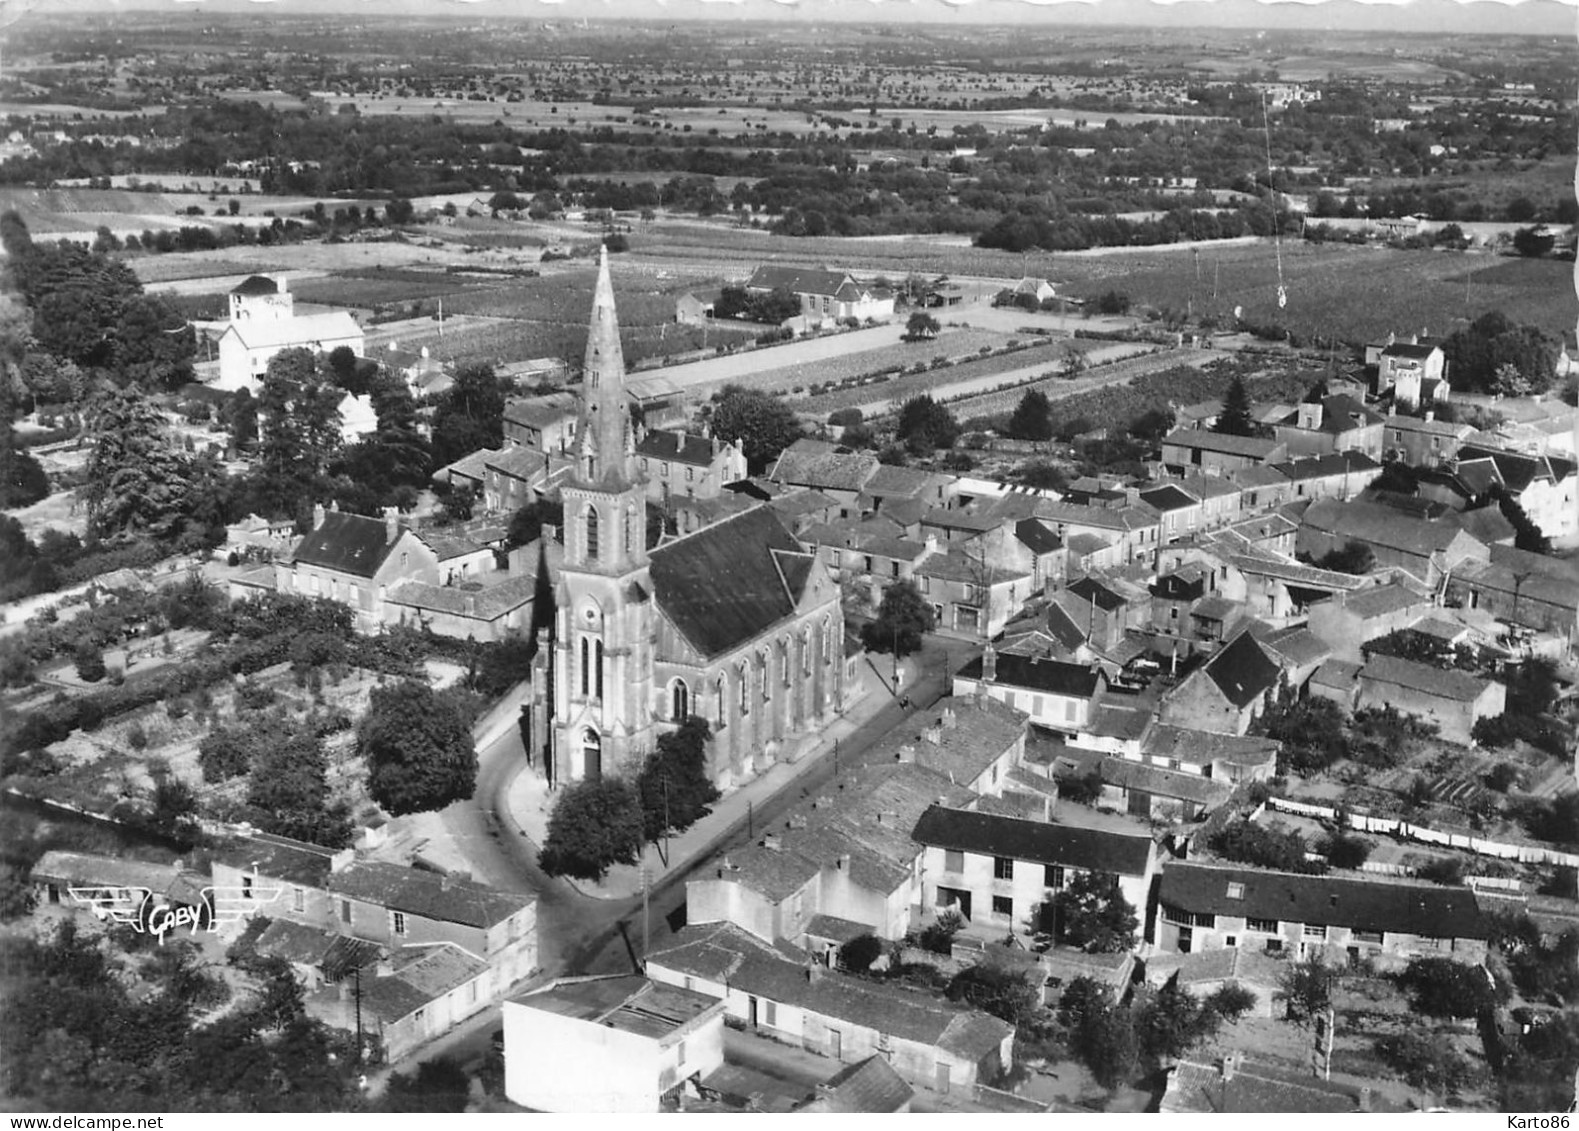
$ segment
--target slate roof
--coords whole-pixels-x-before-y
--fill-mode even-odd
[[[746,285],[749,289],[762,289],[771,290],[783,287],[794,293],[835,296],[850,278],[848,273],[822,269],[769,265],[763,265],[756,268]]]
[[[541,430],[546,427],[574,419],[580,411],[581,398],[573,392],[555,392],[527,398],[518,398],[507,401],[503,415],[504,422],[520,424]]]
[[[1181,510],[1200,505],[1201,500],[1181,487],[1170,484],[1164,484],[1155,488],[1141,491],[1139,497],[1149,505],[1163,512]]]
[[[1092,665],[1070,663],[1034,656],[1026,656],[1009,653],[997,653],[995,678],[989,681],[992,685],[1027,689],[1080,698],[1091,698],[1103,681],[1100,669]],[[978,680],[983,679],[983,658],[978,656],[957,672],[959,677]]]
[[[1274,466],[1292,481],[1303,481],[1381,469],[1381,465],[1363,452],[1350,451],[1339,453],[1331,453],[1319,456],[1279,463]]]
[[[832,1113],[868,1114],[897,1113],[912,1101],[915,1092],[881,1055],[875,1055],[846,1067],[817,1086],[816,1098],[802,1110]]]
[[[275,279],[261,275],[255,274],[250,276],[231,290],[229,294],[247,296],[279,293],[279,287]]]
[[[1459,452],[1460,461],[1487,459],[1494,464],[1500,476],[1510,489],[1518,493],[1538,479],[1560,480],[1574,473],[1575,465],[1573,461],[1551,456],[1532,455],[1470,445],[1465,445]]]
[[[991,815],[934,805],[918,820],[913,835],[916,842],[931,847],[970,852],[1121,875],[1144,875],[1154,846],[1149,836]]]
[[[1489,685],[1491,681],[1480,679],[1463,671],[1441,668],[1387,655],[1372,655],[1360,673],[1360,680],[1393,685],[1440,698],[1469,702],[1479,697]]]
[[[1238,708],[1243,708],[1264,692],[1276,686],[1281,672],[1280,666],[1259,644],[1249,631],[1242,631],[1224,648],[1211,659],[1203,670],[1229,701]]]
[[[1321,424],[1314,430],[1336,435],[1361,427],[1382,422],[1385,418],[1346,394],[1334,394],[1321,399],[1323,408]],[[1279,424],[1286,427],[1298,427],[1298,407]]]
[[[1431,343],[1392,342],[1381,351],[1382,356],[1402,357],[1422,360],[1428,358],[1441,348]]]
[[[396,540],[389,541],[386,521],[346,512],[330,511],[325,513],[323,524],[305,535],[294,552],[291,561],[370,579],[384,562],[406,528],[398,526]]]
[[[1066,587],[1068,591],[1106,611],[1112,611],[1122,608],[1126,603],[1122,594],[1091,576],[1077,578]]]
[[[419,915],[430,919],[485,929],[501,922],[536,902],[531,896],[504,892],[473,881],[449,877],[404,866],[376,861],[358,861],[329,877],[326,886],[329,891],[390,909]]]
[[[691,432],[649,429],[635,447],[635,454],[639,457],[648,457],[661,460],[704,467],[709,466],[714,458],[713,441],[707,437]]]
[[[244,346],[252,349],[278,347],[287,348],[299,346],[310,347],[320,342],[359,337],[364,333],[351,314],[344,311],[253,321],[231,322],[225,334],[235,333]]]
[[[1170,861],[1163,870],[1159,900],[1168,907],[1200,913],[1345,927],[1352,929],[1441,938],[1486,938],[1486,931],[1474,891],[1465,888],[1359,879],[1332,875],[1311,875]],[[1243,885],[1240,898],[1229,897],[1230,884]]]
[[[1158,723],[1145,737],[1141,745],[1142,751],[1149,755],[1176,759],[1193,764],[1206,765],[1219,761],[1249,766],[1259,766],[1275,759],[1280,746],[1277,740],[1263,737],[1224,735]]]
[[[1043,523],[1035,518],[1019,520],[1015,526],[1015,537],[1034,554],[1039,555],[1055,552],[1063,548],[1063,540]]]
[[[658,606],[686,639],[706,657],[727,652],[793,616],[810,574],[811,559],[772,509],[759,507],[735,515],[651,551],[650,573]]]

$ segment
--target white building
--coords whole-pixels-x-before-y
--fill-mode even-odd
[[[256,395],[269,361],[284,349],[301,348],[325,354],[340,346],[347,346],[360,356],[365,348],[364,332],[351,315],[343,310],[321,314],[232,321],[219,340],[220,377],[215,387],[227,391],[246,387]]]
[[[711,1074],[723,1064],[723,1000],[635,975],[559,979],[542,989],[504,1002],[505,1095],[513,1102],[542,1113],[651,1113],[659,1111],[663,1100],[686,1082]]]

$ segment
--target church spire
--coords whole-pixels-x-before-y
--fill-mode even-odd
[[[600,250],[599,272],[595,289],[583,369],[583,402],[577,448],[580,459],[576,477],[586,483],[621,483],[630,481],[630,459],[633,451],[628,400],[625,385],[625,368],[608,262],[607,247]]]

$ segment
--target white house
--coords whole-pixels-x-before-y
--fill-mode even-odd
[[[364,332],[348,312],[334,311],[315,315],[232,321],[219,340],[220,377],[215,387],[228,391],[245,387],[256,394],[269,361],[281,351],[293,348],[306,348],[318,353],[327,353],[344,344],[361,356],[365,347]]]
[[[653,1113],[685,1082],[706,1076],[722,1066],[724,1001],[637,975],[558,979],[544,988],[503,1003],[505,1094],[513,1102],[544,1113]]]

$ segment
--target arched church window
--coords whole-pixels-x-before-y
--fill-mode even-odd
[[[580,693],[584,698],[590,694],[590,649],[589,640],[583,636],[580,643]]]
[[[789,638],[785,637],[780,639],[778,647],[781,679],[784,687],[791,687],[792,677],[790,654],[791,645]]]
[[[719,676],[716,683],[717,707],[717,718],[716,725],[720,728],[724,727],[726,722],[726,682],[724,676]]]
[[[748,713],[749,709],[750,674],[749,660],[741,663],[739,671],[739,709],[742,714]]]
[[[599,514],[595,506],[589,504],[585,514],[585,544],[587,561],[596,562],[600,559],[600,545]]]
[[[604,645],[600,638],[595,643],[595,698],[602,699],[604,692]]]
[[[683,679],[675,679],[672,690],[671,719],[677,722],[684,722],[689,716],[689,688]]]
[[[771,660],[769,648],[764,648],[757,654],[757,666],[759,671],[762,690],[762,697],[765,703],[771,701]]]

